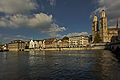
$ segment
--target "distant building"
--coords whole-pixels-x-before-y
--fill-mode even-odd
[[[21,43],[25,41],[20,40],[14,40],[10,42],[13,43]]]
[[[2,50],[4,51],[8,51],[8,46],[9,45],[5,44],[3,45],[2,46]]]
[[[30,40],[29,47],[29,49],[33,49],[34,47],[34,41],[32,40]]]
[[[58,47],[57,40],[56,38],[47,38],[49,39],[44,39],[43,42],[43,48],[57,48]]]
[[[23,51],[25,49],[25,45],[23,41],[21,40],[13,40],[15,41],[11,41],[11,43],[8,43],[8,50],[11,51]]]
[[[111,39],[114,39],[112,38],[117,37],[119,35],[118,31],[119,33],[119,29],[117,28],[108,28],[108,40],[110,43]]]
[[[40,48],[39,45],[39,41],[38,40],[34,40],[34,47],[35,49],[39,49]]]
[[[82,36],[74,36],[69,38],[69,47],[80,47],[88,45],[89,38],[87,37],[89,36],[84,36],[80,35]]]
[[[7,44],[4,44],[0,43],[0,51],[7,51],[8,49],[8,48]]]
[[[39,49],[43,47],[43,40],[34,40],[34,45],[35,49]]]
[[[58,43],[58,47],[64,48],[68,48],[69,46],[69,40],[59,40],[57,41]]]
[[[38,49],[43,48],[43,40],[31,40],[29,43],[29,48],[32,49]]]
[[[25,49],[29,49],[29,45],[30,41],[25,41]]]

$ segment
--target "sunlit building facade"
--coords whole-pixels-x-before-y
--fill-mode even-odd
[[[98,24],[97,16],[95,14],[94,19],[92,25],[92,42],[94,42],[96,33],[99,33],[100,37],[102,41],[100,42],[111,42],[111,40],[114,36],[118,36],[119,27],[118,24],[118,20],[117,18],[117,23],[116,27],[108,27],[107,18],[105,11],[106,10],[102,10],[99,21],[99,27]]]
[[[12,40],[14,41],[10,41],[12,42],[8,44],[8,50],[11,51],[24,51],[25,47],[25,45],[24,41],[20,40]]]
[[[89,41],[88,43],[89,39],[88,36],[84,36],[80,35],[82,36],[74,36],[69,38],[69,47],[73,47],[72,48],[76,47],[80,47],[88,45]]]

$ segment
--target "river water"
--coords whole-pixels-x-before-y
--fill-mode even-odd
[[[116,58],[114,54],[109,51],[105,50],[92,50],[88,51],[40,51],[22,52],[0,52],[0,80],[120,80],[120,63],[118,59]]]

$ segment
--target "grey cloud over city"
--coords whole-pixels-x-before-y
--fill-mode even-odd
[[[115,26],[116,24],[116,19],[119,18],[120,18],[120,13],[119,15],[120,11],[120,8],[119,10],[120,6],[120,0],[94,0],[96,4],[97,8],[98,7],[93,13],[95,14],[100,13],[102,9],[105,9],[106,10],[106,14],[108,18],[108,25],[111,26]]]

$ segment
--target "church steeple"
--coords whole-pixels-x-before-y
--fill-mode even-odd
[[[100,22],[99,27],[100,25],[99,29],[100,27],[100,36],[102,40],[102,42],[107,42],[108,40],[108,32],[107,23],[107,19],[105,11],[106,10],[102,10],[101,15]]]
[[[117,17],[117,22],[116,27],[118,30],[119,26],[119,22]]]
[[[97,15],[95,15],[93,21],[93,22],[98,21],[97,19]]]
[[[105,10],[102,10],[101,14],[101,18],[106,17],[106,15]]]
[[[97,15],[95,15],[93,20],[92,27],[92,39],[93,43],[95,39],[95,36],[98,32],[98,22]]]

